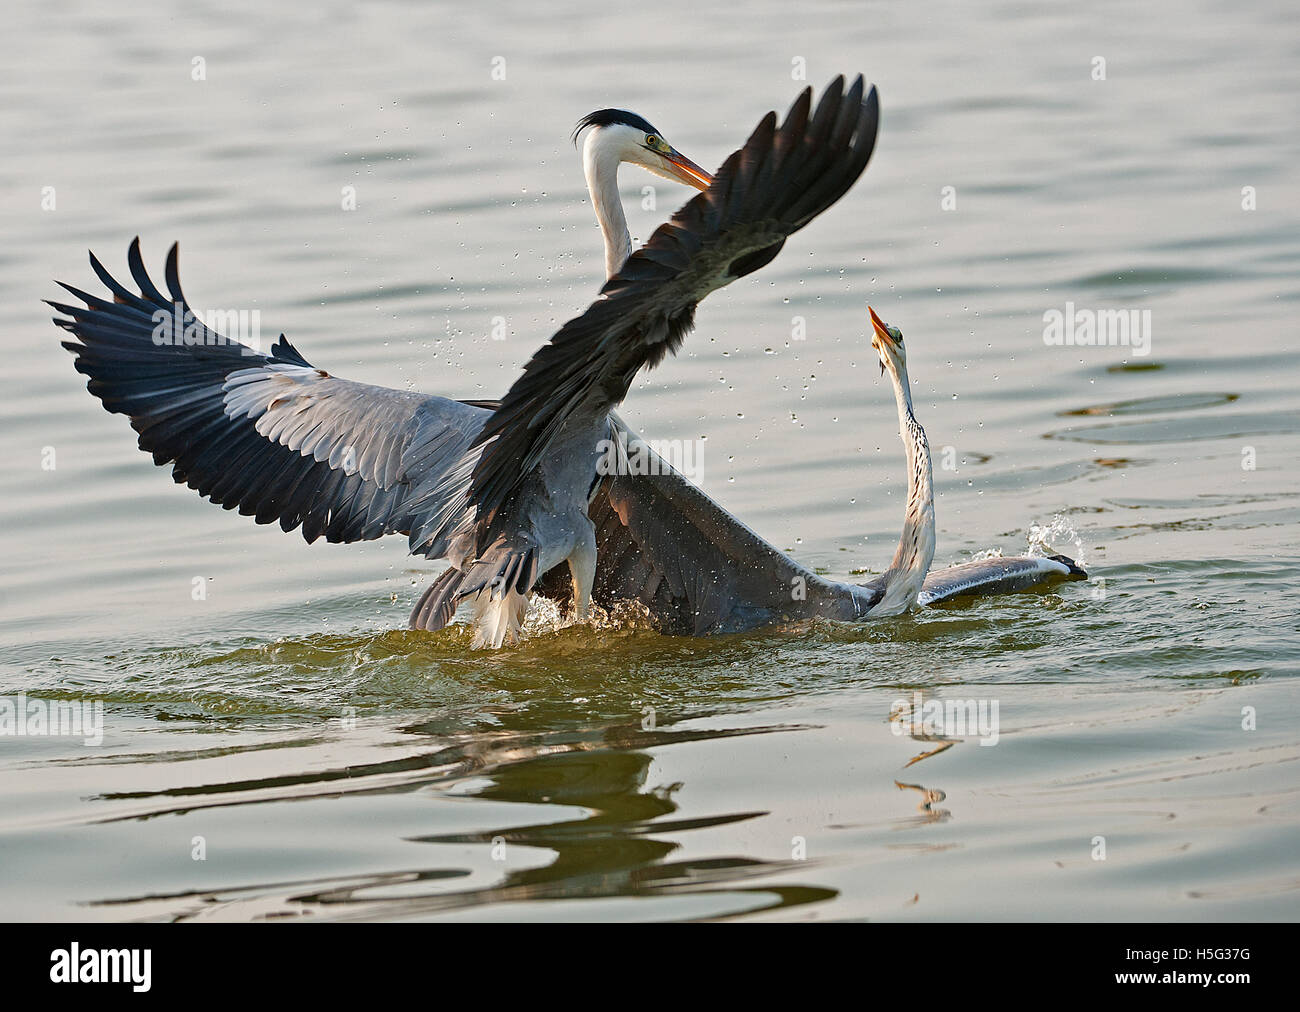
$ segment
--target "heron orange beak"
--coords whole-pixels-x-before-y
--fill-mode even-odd
[[[892,357],[886,355],[886,349],[891,352],[897,352],[897,344],[889,333],[886,325],[876,313],[872,307],[868,306],[868,310],[875,335],[872,341],[873,348],[877,350],[880,356],[881,375],[885,373],[886,365],[886,358],[890,357],[892,363]]]
[[[683,155],[674,148],[663,156],[670,167],[675,177],[685,184],[700,190],[706,190],[712,183],[712,176],[691,160]]]
[[[891,348],[896,348],[896,344],[894,340],[888,332],[887,326],[869,305],[868,310],[875,334],[877,339],[882,340]]]

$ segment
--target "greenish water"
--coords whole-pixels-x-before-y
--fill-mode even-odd
[[[1295,104],[1300,67],[1289,5],[1263,2],[1227,12],[1208,5],[821,7],[792,25],[781,5],[626,12],[512,5],[512,14],[389,4],[275,15],[253,5],[13,10],[8,23],[20,41],[0,68],[2,396],[0,698],[104,702],[104,739],[0,735],[0,917],[43,919],[697,919],[1295,919],[1300,912],[1300,809],[1297,395],[1294,353],[1300,241]],[[796,57],[814,84],[859,69],[880,86],[883,114],[877,155],[860,185],[761,273],[709,299],[681,355],[639,381],[621,414],[650,439],[704,439],[702,487],[774,543],[839,579],[887,565],[906,499],[894,407],[866,338],[865,302],[906,332],[915,399],[935,453],[940,564],[1026,546],[1036,525],[1085,563],[1093,579],[854,627],[814,624],[713,640],[667,639],[626,618],[575,628],[541,607],[522,647],[471,653],[464,625],[431,636],[404,631],[411,602],[436,571],[405,556],[404,541],[315,547],[202,502],[136,450],[129,426],[89,398],[38,298],[55,295],[52,277],[90,288],[87,245],[116,271],[137,232],[152,266],[178,238],[187,293],[198,307],[259,308],[266,333],[285,332],[313,363],[347,378],[470,398],[499,395],[537,345],[592,297],[601,272],[600,243],[567,132],[582,113],[610,104],[638,110],[701,165],[717,165],[766,109],[791,101]],[[1045,312],[1150,310],[1150,351],[1046,345]],[[914,697],[998,706],[997,744],[965,734],[905,734],[889,717]],[[688,195],[681,187],[623,172],[633,234],[644,236]],[[641,209],[642,186],[654,183],[658,208]]]

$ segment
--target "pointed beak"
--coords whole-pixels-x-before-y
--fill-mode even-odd
[[[887,326],[869,305],[868,310],[875,334],[878,339],[882,340],[891,348],[896,347],[895,342],[888,332]]]
[[[886,325],[869,305],[868,310],[875,336],[872,341],[872,345],[880,354],[880,366],[882,376],[885,371],[885,349],[894,350],[896,347],[893,339],[888,332]],[[885,348],[880,347],[882,341]]]
[[[706,190],[712,183],[712,176],[691,160],[673,148],[666,154],[662,156],[667,163],[669,171],[678,179],[685,184],[700,190]]]

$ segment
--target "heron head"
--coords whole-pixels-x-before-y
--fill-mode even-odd
[[[626,110],[604,109],[589,114],[579,121],[573,135],[575,142],[582,131],[591,128],[586,144],[590,154],[610,152],[620,161],[638,165],[653,173],[701,190],[707,189],[712,181],[711,175],[678,151],[645,119]]]
[[[873,329],[872,345],[877,351],[880,357],[882,375],[887,367],[896,375],[900,374],[906,365],[906,354],[901,331],[897,328],[886,324],[871,307],[867,307]]]

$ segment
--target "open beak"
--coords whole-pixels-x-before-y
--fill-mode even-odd
[[[872,342],[873,347],[880,351],[881,349],[880,342],[883,342],[885,347],[894,351],[896,347],[894,340],[888,332],[886,325],[869,305],[868,310],[875,335]],[[882,376],[885,371],[884,355],[882,353],[880,363]]]
[[[685,184],[700,190],[706,190],[712,183],[712,176],[695,163],[673,148],[663,156],[672,175]]]
[[[869,305],[868,310],[875,334],[878,339],[883,341],[891,348],[895,348],[895,342],[888,332],[887,326]]]

